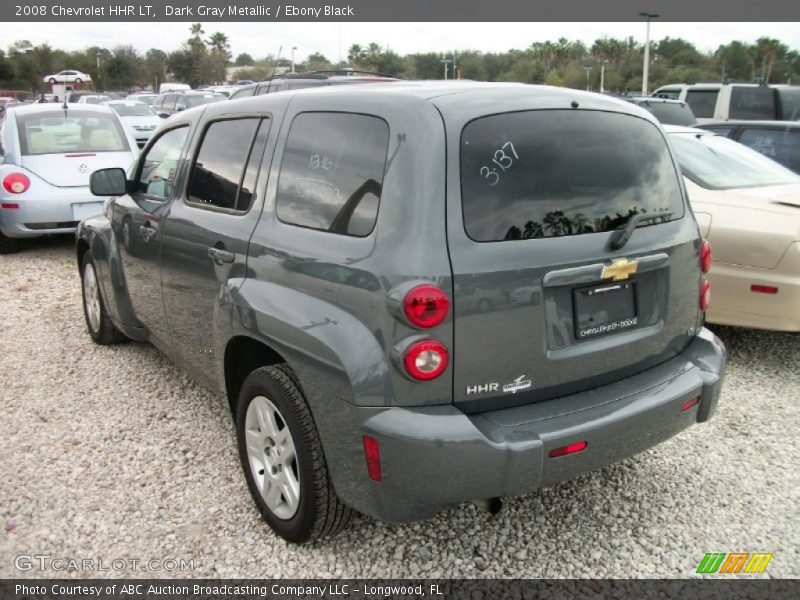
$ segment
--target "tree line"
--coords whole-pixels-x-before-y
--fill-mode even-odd
[[[489,81],[510,81],[545,84],[595,90],[600,89],[601,71],[605,90],[620,92],[641,90],[643,45],[633,39],[606,38],[596,40],[591,46],[564,38],[555,41],[533,42],[526,48],[497,53],[466,50],[446,53],[428,52],[401,55],[375,42],[352,45],[341,64],[317,52],[295,65],[298,72],[347,68],[381,72],[409,79],[443,79],[446,58],[449,77]],[[142,53],[127,44],[108,49],[94,45],[78,51],[63,51],[45,43],[34,45],[25,40],[14,41],[7,50],[0,49],[0,87],[41,91],[47,87],[41,77],[67,68],[89,73],[98,89],[129,89],[135,86],[156,86],[165,81],[181,81],[193,86],[225,82],[227,67],[238,66],[239,79],[262,80],[289,67],[289,57],[268,55],[257,59],[246,53],[233,57],[228,36],[220,32],[207,34],[199,22],[190,26],[190,35],[179,49],[168,53],[154,47]],[[651,44],[650,89],[669,83],[707,81],[762,81],[766,83],[797,83],[800,79],[800,54],[777,39],[762,37],[754,43],[735,41],[719,46],[714,52],[702,52],[684,39],[667,37]]]

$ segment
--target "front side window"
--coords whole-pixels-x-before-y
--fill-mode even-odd
[[[358,114],[320,112],[299,114],[292,123],[285,149],[278,182],[277,203],[277,217],[285,223],[340,234],[361,237],[370,235],[376,221],[381,194],[389,140],[388,123],[377,117]]]
[[[142,168],[137,183],[137,192],[158,200],[165,200],[170,196],[174,187],[175,178],[181,155],[188,133],[188,127],[184,126],[168,131],[159,137],[157,141],[151,146],[142,160]]]
[[[775,92],[772,88],[764,87],[750,87],[734,86],[731,90],[731,96],[729,113],[729,117],[733,119],[753,119],[757,120],[772,119],[776,119]]]
[[[245,184],[251,186],[243,190],[241,201],[237,206],[240,187],[248,164],[254,138],[261,122],[261,118],[245,118],[241,119],[216,121],[208,126],[200,146],[190,179],[188,193],[188,202],[230,210],[247,210],[252,200],[252,182]]]
[[[686,97],[686,101],[689,105],[697,118],[713,118],[714,116],[718,94],[718,90],[689,90]]]
[[[113,115],[99,112],[71,108],[65,111],[40,112],[17,115],[17,123],[22,151],[22,155],[36,155],[61,153],[98,152],[119,152],[128,151],[129,147],[122,127]]]
[[[779,164],[742,144],[716,135],[672,134],[671,138],[678,160],[685,175],[700,186],[712,189],[730,189],[796,183],[800,183],[800,177]]]
[[[672,211],[672,216],[644,222],[642,226],[682,218],[684,205],[677,171],[658,127],[643,119],[624,114],[583,110],[543,110],[498,114],[477,119],[465,125],[461,138],[461,190],[465,229],[470,238],[479,242],[490,242],[587,234],[618,229],[634,214]]]

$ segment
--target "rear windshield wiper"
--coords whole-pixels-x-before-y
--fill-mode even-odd
[[[634,231],[641,222],[652,220],[658,218],[667,218],[673,215],[675,211],[664,211],[656,213],[638,213],[631,216],[628,220],[623,228],[616,231],[610,239],[610,246],[612,250],[618,250],[624,247],[631,237]]]

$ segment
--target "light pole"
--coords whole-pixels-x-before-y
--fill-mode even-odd
[[[586,74],[586,90],[589,91],[590,89],[589,76],[592,69],[592,67],[590,66],[584,66],[583,69],[585,70]]]
[[[648,93],[649,60],[650,38],[650,25],[651,19],[658,18],[659,14],[644,12],[640,12],[639,15],[647,19],[646,30],[646,38],[644,52],[643,79],[642,86],[642,93],[645,97]]]
[[[600,90],[600,93],[604,93],[604,79],[605,65],[610,61],[606,60],[603,60],[601,64]]]
[[[440,62],[444,64],[444,80],[447,80],[448,76],[448,68],[449,64],[453,62],[451,59],[444,58],[444,54],[443,57]]]
[[[295,74],[295,52],[297,49],[297,47],[292,47],[291,50],[291,73]]]

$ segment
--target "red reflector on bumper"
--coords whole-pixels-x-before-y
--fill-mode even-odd
[[[684,402],[681,408],[681,412],[684,412],[688,410],[696,405],[700,403],[700,396],[693,398]]]
[[[4,209],[18,209],[19,205],[16,203],[2,203],[0,206]]]
[[[363,443],[368,472],[370,479],[379,482],[382,480],[380,457],[379,443],[377,439],[366,435],[362,437]]]
[[[750,288],[752,292],[770,294],[778,294],[778,288],[773,286],[757,285],[751,285]]]
[[[588,445],[585,441],[575,443],[571,444],[551,450],[548,456],[552,458],[572,454],[583,451]]]

